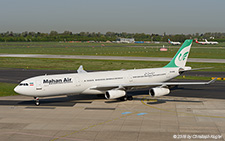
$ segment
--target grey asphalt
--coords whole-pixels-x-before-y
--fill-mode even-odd
[[[22,69],[12,69],[0,68],[0,82],[13,83],[18,83],[25,79],[36,76],[48,74],[53,74],[72,73],[76,73],[76,70],[72,71],[66,70],[42,70]],[[225,92],[225,86],[224,88],[225,81],[221,82],[217,81],[216,82],[217,85],[210,85],[198,86],[200,85],[192,86],[180,86],[179,88],[172,90],[174,92],[170,94],[172,95],[181,96],[181,97],[185,95],[176,95],[176,91],[183,90],[181,89],[185,89],[187,90],[182,93],[186,93],[187,98],[188,97],[204,97],[213,98],[224,99],[225,97],[224,90]],[[187,72],[182,75],[189,76],[200,76],[209,77],[209,81],[211,77],[225,77],[225,72],[208,72],[194,71],[190,71],[192,72]],[[134,95],[138,93],[142,93],[143,92],[148,93],[146,89],[140,90],[142,91],[129,92],[129,94]],[[68,100],[63,98],[62,100],[52,99],[54,104],[54,102],[58,103],[60,101],[66,101]],[[178,80],[175,79],[171,81],[194,81],[192,80]],[[195,91],[199,91],[200,95],[194,95]],[[28,102],[29,103],[24,102],[26,103],[19,103],[22,104],[31,104]],[[48,106],[48,101],[43,101],[46,102]]]
[[[25,79],[36,76],[48,74],[57,74],[68,73],[72,73],[76,72],[76,70],[72,71],[58,70],[37,70],[21,69],[10,69],[0,68],[0,82],[14,83],[18,83]]]
[[[154,104],[172,102],[169,97],[186,98],[195,98],[216,99],[224,99],[225,101],[225,82],[223,81],[216,81],[216,82],[210,85],[205,85],[185,86],[181,86],[174,88],[171,89],[171,93],[168,95],[162,98],[157,98],[158,102]],[[66,96],[52,97],[48,97],[40,98],[41,107],[42,106],[48,106],[53,107],[51,106],[60,107],[71,107],[79,103],[85,103],[85,104],[94,102],[92,101],[95,100],[102,100],[106,103],[119,103],[122,101],[118,100],[106,100],[104,96],[105,95],[101,95],[81,94],[83,95]],[[19,106],[34,106],[35,102],[35,101],[32,97],[16,96],[16,98],[20,97],[22,98],[16,99],[12,98],[10,99],[3,99],[3,101],[0,97],[0,106],[2,105]],[[134,96],[134,101],[140,101],[141,99],[136,97],[145,95],[146,96],[148,95],[149,89],[147,88],[143,88],[145,89],[141,89],[130,91],[128,91],[128,95]],[[180,82],[184,82],[182,81],[189,82],[197,82],[194,80],[176,80],[176,79],[172,81]],[[178,100],[177,102],[182,102],[182,100]]]
[[[5,141],[38,141],[42,140],[51,141],[63,141],[67,140],[84,141],[140,141],[159,140],[163,141],[180,140],[206,140],[225,140],[225,98],[224,90],[225,92],[224,82],[215,82],[214,84],[207,86],[182,87],[171,92],[170,96],[163,96],[157,99],[151,99],[148,95],[148,90],[135,91],[134,100],[128,101],[106,100],[100,97],[93,95],[79,95],[72,97],[67,97],[66,96],[41,98],[41,106],[34,106],[34,102],[31,97],[17,96],[0,97],[0,140]]]
[[[31,58],[55,58],[72,59],[87,59],[104,60],[126,60],[143,61],[170,61],[171,59],[172,58],[155,57],[134,57],[116,56],[96,56],[78,55],[53,55],[29,54],[0,54],[0,57],[14,57]],[[190,58],[189,57],[188,62],[196,62],[213,63],[225,63],[225,59],[212,59],[194,58]]]
[[[191,86],[182,86],[172,89],[168,96],[164,96],[154,99],[148,97],[148,89],[141,89],[128,92],[128,95],[134,95],[134,100],[130,101],[108,100],[104,99],[103,95],[82,95],[68,96],[46,97],[40,99],[41,106],[34,106],[34,101],[32,97],[27,97],[19,95],[14,96],[0,97],[0,140],[15,141],[38,141],[42,140],[55,141],[67,140],[84,141],[137,141],[164,140],[168,141],[173,140],[202,140],[203,136],[209,140],[225,140],[225,86],[225,81],[217,81],[211,85]],[[16,82],[29,77],[47,73],[51,74],[77,72],[76,71],[34,70],[12,69],[6,69],[0,68],[0,82],[5,80],[9,81]],[[214,73],[209,72],[202,75],[224,75],[223,71]],[[172,80],[175,81],[189,81],[187,80]]]

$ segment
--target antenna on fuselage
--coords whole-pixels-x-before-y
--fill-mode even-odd
[[[77,73],[86,73],[88,72],[84,70],[82,65],[80,65],[77,71]]]

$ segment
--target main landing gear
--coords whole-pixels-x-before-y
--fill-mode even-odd
[[[35,105],[38,106],[40,105],[39,98],[40,97],[34,97],[35,101],[36,99]]]
[[[121,101],[125,101],[130,100],[130,101],[134,99],[133,98],[132,96],[125,96],[120,98]]]

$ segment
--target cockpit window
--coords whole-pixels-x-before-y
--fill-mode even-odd
[[[29,86],[28,83],[20,83],[19,86]]]

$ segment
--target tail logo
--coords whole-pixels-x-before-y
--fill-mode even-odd
[[[181,52],[178,58],[179,61],[183,61],[182,60],[184,61],[186,58],[189,52],[185,52],[182,56],[182,54]]]
[[[185,67],[186,63],[190,50],[192,43],[193,40],[185,40],[185,41],[178,51],[177,52],[173,59],[164,67]]]

